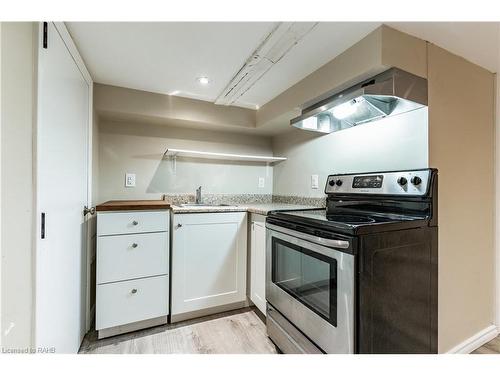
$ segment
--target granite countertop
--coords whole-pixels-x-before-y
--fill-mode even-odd
[[[249,212],[258,214],[265,215],[272,211],[280,211],[297,210],[314,209],[314,208],[321,209],[318,207],[307,205],[303,205],[284,203],[265,203],[263,204],[246,204],[247,210]]]
[[[184,207],[173,205],[171,207],[174,213],[199,213],[222,212],[247,212],[265,215],[272,211],[278,211],[295,210],[319,208],[314,206],[283,203],[260,203],[256,204],[247,203],[228,206],[213,206],[191,207]]]
[[[181,207],[183,206],[172,204],[171,208],[174,213],[201,213],[224,212],[246,212],[247,210],[246,205],[240,205],[218,206],[209,206],[211,205],[203,206],[197,206]]]

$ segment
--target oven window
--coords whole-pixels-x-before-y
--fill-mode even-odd
[[[331,323],[332,325],[337,326],[337,262],[336,260],[310,250],[287,242],[277,238],[272,238],[272,282],[319,315]]]

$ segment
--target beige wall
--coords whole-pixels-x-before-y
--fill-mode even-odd
[[[1,152],[1,245],[2,252],[1,263],[1,322],[2,348],[25,348],[30,346],[32,342],[33,271],[32,264],[33,179],[32,146],[33,116],[34,65],[33,42],[33,25],[29,23],[2,23],[1,44],[1,121],[2,125]]]
[[[381,51],[382,65],[389,67],[395,66],[406,71],[427,79],[427,43],[423,40],[384,25],[380,28],[382,35]]]
[[[494,265],[495,257],[493,237],[494,193],[493,187],[494,155],[494,74],[429,43],[428,48],[429,109],[429,155],[430,165],[439,169],[439,350],[446,351],[488,326],[494,323]]]
[[[495,147],[495,178],[494,182],[495,190],[495,216],[494,225],[496,258],[495,262],[496,272],[495,278],[496,282],[495,297],[495,324],[500,331],[500,224],[500,195],[497,186],[500,186],[500,74],[500,47],[496,50],[497,60],[497,65],[495,77],[495,137],[494,141]],[[500,41],[500,28],[498,28],[497,41]]]
[[[272,155],[271,139],[266,137],[179,127],[174,125],[99,121],[99,202],[111,199],[158,199],[164,193],[193,193],[198,186],[203,186],[203,193],[222,194],[270,194],[272,190],[272,168],[260,163],[248,163],[199,159],[177,158],[174,173],[174,163],[169,159],[162,160],[164,151],[168,148],[190,149],[200,151],[268,155]],[[124,188],[124,179],[127,172],[136,174],[136,188]],[[258,177],[265,177],[265,188],[258,188]]]

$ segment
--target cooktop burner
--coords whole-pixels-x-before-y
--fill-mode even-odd
[[[371,223],[375,222],[375,219],[369,217],[357,215],[336,214],[332,214],[330,215],[326,215],[327,220],[329,221],[342,222],[348,224],[354,224]]]

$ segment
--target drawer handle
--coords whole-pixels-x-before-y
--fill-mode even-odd
[[[178,225],[177,223],[177,228],[181,228],[182,226],[182,225],[180,222]]]
[[[136,290],[135,288],[131,290],[132,295],[133,294],[136,294],[137,292],[137,288]]]
[[[132,248],[137,248],[138,246],[138,244],[137,243],[133,243],[132,246]]]
[[[134,221],[131,223],[135,226],[139,224],[138,222],[134,220]]]

